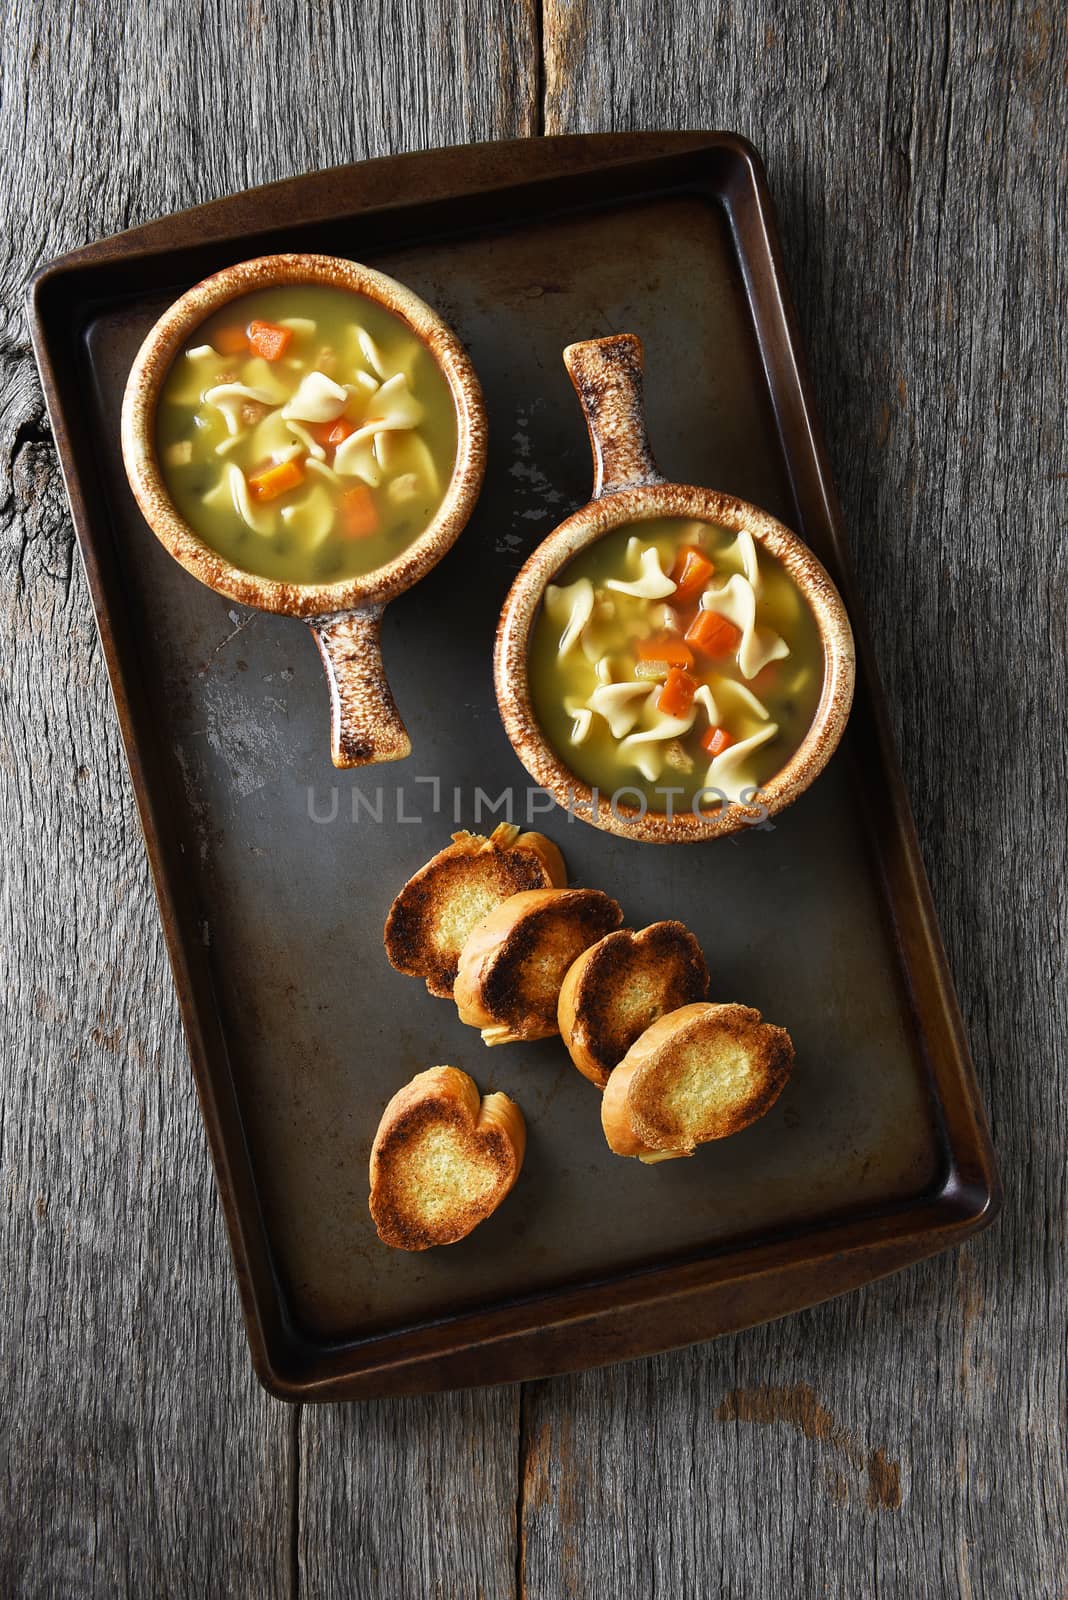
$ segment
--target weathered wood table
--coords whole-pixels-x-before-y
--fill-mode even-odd
[[[1042,6],[803,6],[464,0],[118,4],[14,0],[5,17],[0,138],[5,246],[0,267],[0,825],[3,839],[2,1406],[0,1593],[5,1597],[557,1597],[871,1596],[1057,1600],[1068,1592],[1065,1435],[1066,683],[1068,291],[1068,38],[1063,15]],[[287,1410],[256,1387],[105,675],[25,330],[23,285],[42,260],[101,235],[249,184],[402,148],[542,132],[653,127],[733,127],[765,152],[823,415],[929,868],[1003,1166],[1008,1199],[1000,1225],[972,1245],[834,1304],[703,1348],[571,1379],[399,1403]]]

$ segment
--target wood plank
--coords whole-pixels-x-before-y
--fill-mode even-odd
[[[5,1409],[0,1497],[0,1591],[6,1595],[280,1595],[294,1592],[300,1417],[264,1397],[250,1371],[225,1239],[107,685],[22,317],[24,282],[45,259],[101,235],[242,187],[398,148],[527,131],[534,121],[533,16],[525,5],[499,20],[487,4],[457,15],[429,0],[395,6],[294,8],[259,0],[238,12],[216,0],[195,8],[91,7],[51,0],[14,9],[5,38],[0,133],[2,199],[10,243],[0,266],[0,817],[5,845],[0,957],[4,990],[0,1157],[5,1189],[2,1254],[6,1315],[0,1333]],[[473,1405],[431,1400],[406,1407],[405,1427],[422,1441],[411,1494],[422,1497],[427,1549],[440,1537],[443,1562],[481,1526],[486,1486],[504,1532],[469,1559],[486,1595],[511,1592],[514,1572],[507,1517],[514,1517],[515,1396],[497,1395]],[[328,1412],[305,1418],[303,1505],[324,1546],[305,1550],[309,1593],[351,1592],[382,1475],[415,1458],[370,1408],[331,1422]],[[360,1594],[397,1594],[391,1567],[413,1553],[395,1517],[378,1541],[379,1576],[359,1579]],[[458,1461],[466,1463],[468,1516],[441,1533],[430,1486],[450,1486]],[[334,1494],[337,1449],[351,1449],[365,1471],[344,1508]]]
[[[1066,1181],[1059,1137],[1066,1074],[1065,857],[1064,643],[1067,353],[1051,326],[1068,288],[1055,220],[1067,214],[1066,171],[1053,135],[1068,113],[1067,37],[1046,8],[838,8],[809,27],[796,8],[764,0],[746,9],[709,3],[666,11],[636,0],[604,8],[546,0],[546,132],[721,125],[749,135],[764,153],[783,222],[786,252],[856,560],[941,918],[1008,1185],[1000,1226],[964,1250],[793,1320],[676,1355],[529,1388],[524,1398],[522,1592],[533,1600],[592,1594],[946,1596],[1028,1597],[1061,1593],[1068,1562],[1065,1521],[1063,1274]]]
[[[237,1300],[143,851],[86,590],[22,320],[25,278],[44,258],[192,198],[180,159],[160,162],[158,132],[186,115],[179,87],[170,77],[115,78],[117,15],[57,6],[20,9],[7,33],[0,145],[9,245],[2,267],[0,486],[3,694],[0,698],[0,805],[6,862],[2,905],[4,1021],[2,1146],[5,1315],[0,1333],[5,1412],[0,1588],[5,1595],[287,1594],[291,1421],[260,1392],[249,1370]],[[128,10],[133,62],[158,56],[160,27]]]
[[[417,1399],[373,1402],[360,1405],[304,1408],[299,1527],[301,1592],[316,1596],[382,1596],[384,1600],[426,1600],[433,1596],[514,1600],[516,1579],[516,1507],[519,1388],[511,1386]]]

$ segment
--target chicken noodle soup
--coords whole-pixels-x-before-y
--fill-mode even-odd
[[[203,323],[176,357],[163,387],[158,414],[158,447],[162,472],[176,508],[204,541],[238,568],[264,577],[296,583],[328,583],[364,574],[392,559],[425,531],[441,504],[454,468],[457,444],[456,414],[448,384],[428,349],[392,312],[353,291],[321,285],[287,285],[252,292],[226,304]]]
[[[670,789],[672,810],[688,808],[703,789],[714,791],[701,802],[707,810],[756,788],[784,767],[812,724],[823,684],[823,658],[818,629],[806,602],[780,563],[747,534],[700,522],[663,518],[615,529],[577,556],[547,590],[531,636],[530,679],[534,709],[547,736],[569,768],[606,799],[622,788],[638,789],[652,811],[665,812]]]

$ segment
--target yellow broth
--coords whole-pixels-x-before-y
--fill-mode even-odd
[[[439,508],[454,468],[457,442],[456,415],[447,382],[424,344],[391,312],[355,292],[323,285],[286,285],[254,292],[230,302],[201,324],[174,360],[161,392],[156,441],[165,482],[179,512],[207,543],[239,569],[265,577],[295,583],[327,583],[361,575],[391,560],[424,531]],[[281,336],[254,330],[260,348],[284,345],[268,357],[247,342],[253,324],[284,330]]]
[[[619,791],[639,791],[651,812],[717,808],[727,800],[746,799],[790,760],[812,723],[823,684],[823,652],[816,623],[805,600],[780,563],[752,540],[713,524],[663,518],[620,527],[577,556],[548,588],[532,631],[529,668],[533,707],[544,732],[569,769],[608,800]],[[694,566],[699,579],[710,561],[713,569],[697,590],[680,588],[670,577],[687,546],[704,558]],[[687,682],[674,681],[668,693],[669,657]],[[686,640],[687,630],[695,626],[706,648]],[[622,583],[646,592],[631,595],[611,586]],[[639,804],[634,792],[624,792],[621,804]]]

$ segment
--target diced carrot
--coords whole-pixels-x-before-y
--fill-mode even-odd
[[[253,320],[248,327],[248,342],[254,353],[269,361],[278,360],[284,355],[293,338],[293,330],[267,321]]]
[[[246,330],[235,325],[221,328],[213,335],[212,340],[213,347],[220,355],[235,355],[244,353],[248,350],[249,342]]]
[[[304,425],[319,444],[324,446],[335,447],[356,430],[356,424],[343,416],[334,420],[318,423],[305,423]]]
[[[693,666],[693,653],[680,636],[661,633],[638,641],[636,648],[637,658],[641,661],[662,661],[675,666],[689,668]]]
[[[685,545],[679,549],[670,577],[677,585],[675,593],[670,599],[674,606],[690,604],[702,592],[714,572],[714,564],[697,546]]]
[[[342,494],[340,503],[342,526],[340,531],[345,538],[366,538],[378,531],[380,520],[372,492],[367,486],[360,484]]]
[[[731,622],[717,613],[708,609],[699,611],[685,633],[686,640],[702,653],[712,657],[719,657],[733,652],[737,648],[742,636],[740,630]]]
[[[295,458],[267,467],[249,477],[248,485],[251,496],[258,501],[267,501],[272,500],[298,486],[305,479],[305,472],[301,461]]]
[[[718,725],[706,731],[700,741],[701,747],[710,757],[714,758],[735,743],[734,736]]]
[[[690,709],[697,686],[696,682],[685,671],[672,666],[657,701],[657,708],[668,716],[681,717]]]
[[[780,676],[780,662],[772,661],[763,667],[749,683],[750,690],[759,697],[774,689]]]
[[[335,447],[356,430],[356,424],[344,416],[340,416],[330,425],[325,442],[329,445]]]

